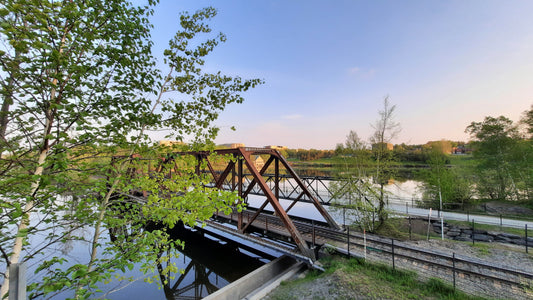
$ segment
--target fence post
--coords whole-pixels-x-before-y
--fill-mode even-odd
[[[367,248],[366,235],[366,231],[364,228],[363,232],[364,244],[364,257],[366,263],[367,255]]]
[[[474,246],[475,243],[475,221],[476,220],[472,219],[472,242]]]
[[[412,237],[412,227],[411,218],[410,216],[408,217],[409,223],[409,238],[411,241]]]
[[[406,209],[406,214],[408,215],[409,214],[408,211],[408,202],[405,203]]]
[[[350,228],[348,225],[347,230],[347,243],[348,259],[349,259],[351,255],[350,254]]]
[[[314,220],[312,220],[312,242],[314,248],[315,246],[315,227]]]
[[[453,281],[453,286],[455,292],[456,286],[456,282],[455,261],[455,252],[453,252],[452,259],[452,265]]]
[[[26,267],[25,263],[16,263],[9,266],[10,279],[9,284],[9,300],[26,300]]]
[[[394,269],[395,271],[395,258],[394,239],[391,239],[392,256],[393,271]]]
[[[427,234],[427,240],[429,241],[430,230],[431,222],[432,209],[430,208],[429,214],[428,215],[428,219]]]
[[[526,223],[525,225],[525,239],[526,253],[528,253],[528,227]]]
[[[373,208],[372,215],[372,230],[374,230],[375,226],[375,208]]]
[[[346,209],[347,208],[343,207],[343,224],[345,228],[346,226]]]

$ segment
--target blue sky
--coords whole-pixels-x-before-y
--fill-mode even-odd
[[[179,11],[193,11],[206,6],[213,6],[219,11],[212,23],[213,30],[224,32],[229,39],[208,58],[207,67],[210,71],[220,70],[231,75],[264,79],[266,83],[245,94],[245,103],[228,106],[216,123],[222,128],[216,143],[242,142],[248,146],[285,145],[291,148],[333,149],[337,143],[342,143],[350,130],[355,130],[363,140],[369,137],[385,96],[397,107],[395,120],[401,124],[402,131],[393,142],[415,144],[441,139],[468,140],[464,130],[472,121],[481,121],[486,116],[504,115],[516,121],[533,102],[533,1],[267,1],[183,1],[161,0],[153,20],[155,27],[153,34],[156,47],[163,48],[176,30]],[[234,125],[237,131],[229,130]]]

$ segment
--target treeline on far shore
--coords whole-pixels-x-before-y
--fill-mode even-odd
[[[395,145],[389,144],[385,146],[389,149],[395,161],[407,163],[425,163],[430,159],[430,155],[434,148],[442,149],[442,154],[470,154],[469,145],[463,142],[442,140],[443,141],[434,141],[424,144],[412,145],[408,145],[404,143]],[[311,162],[324,159],[329,161],[329,163],[335,163],[335,158],[350,157],[359,154],[361,150],[355,151],[346,147],[342,144],[337,144],[335,150],[301,149],[284,149],[279,152],[291,161]],[[362,150],[370,156],[372,155],[372,147],[367,147],[369,148]],[[447,163],[450,162],[448,158]]]

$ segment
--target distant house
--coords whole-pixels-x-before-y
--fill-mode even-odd
[[[464,144],[466,145],[458,145],[457,147],[453,147],[452,149],[452,153],[455,154],[468,154],[472,152],[472,149],[469,148],[468,145]]]
[[[253,161],[255,166],[257,170],[261,170],[263,167],[265,163],[262,157],[258,155],[256,155]]]
[[[175,145],[185,145],[185,143],[181,141],[176,141],[164,140],[160,140],[159,143],[160,146],[171,147]]]
[[[229,143],[225,144],[222,144],[218,146],[221,148],[227,148],[232,149],[236,148],[245,147],[245,144],[243,143]]]
[[[275,145],[268,145],[263,147],[267,149],[280,150],[285,150],[289,148],[285,146]]]
[[[453,153],[453,149],[451,141],[445,140],[442,140],[438,141],[431,141],[427,142],[424,146],[427,148],[434,149],[438,149],[443,152],[441,153],[447,154],[451,154]]]
[[[372,144],[372,150],[385,149],[391,151],[394,149],[394,145],[391,143],[374,143],[376,144]]]

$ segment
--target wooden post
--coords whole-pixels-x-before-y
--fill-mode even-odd
[[[26,267],[25,263],[16,263],[9,266],[10,279],[9,284],[9,300],[26,300]]]

